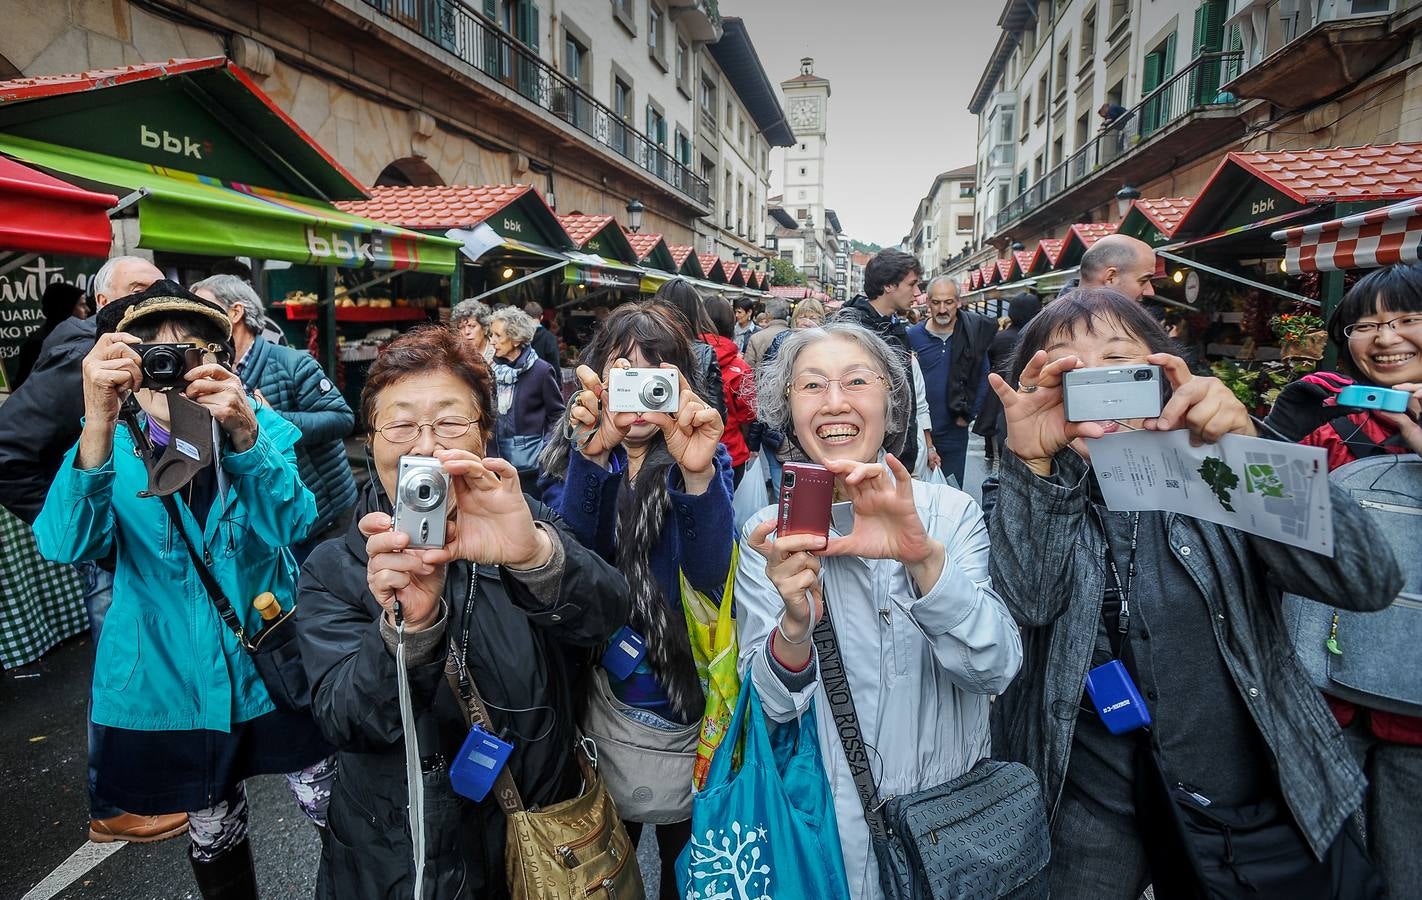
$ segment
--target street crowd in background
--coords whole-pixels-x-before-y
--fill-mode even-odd
[[[1416,589],[1416,558],[1396,558],[1372,508],[1331,486],[1331,557],[1177,513],[1108,510],[1091,459],[1092,440],[1116,430],[1186,431],[1197,444],[1240,434],[1325,448],[1329,469],[1422,453],[1422,268],[1388,267],[1358,280],[1327,325],[1339,367],[1291,383],[1262,422],[1183,353],[1148,305],[1156,258],[1146,243],[1111,235],[1085,252],[1078,284],[1046,304],[1032,292],[1011,297],[1001,321],[965,307],[954,279],[926,278],[914,256],[884,249],[866,266],[863,293],[832,312],[818,301],[708,299],[682,278],[603,317],[565,385],[550,311],[461,301],[447,323],[410,329],[380,351],[354,410],[311,354],[282,344],[240,264],[184,286],[141,257],[110,258],[84,293],[60,284],[45,292],[45,325],[23,349],[19,387],[0,409],[0,503],[31,525],[43,556],[79,570],[96,651],[89,720],[90,840],[151,842],[187,835],[195,882],[204,899],[256,897],[245,780],[280,773],[322,842],[317,894],[324,898],[627,897],[1141,897],[1404,898],[1422,881],[1422,718],[1319,693],[1295,655],[1280,603],[1288,592],[1346,611],[1382,610]],[[1079,367],[1158,365],[1171,390],[1159,416],[1120,422],[1067,420],[1063,376]],[[1150,716],[1150,730],[1118,734],[1083,694],[1084,678],[1115,660]],[[826,531],[791,531],[778,501],[819,467],[834,502]],[[449,502],[414,530],[400,523],[417,469]],[[620,378],[662,376],[670,405],[628,409],[617,401]],[[1353,383],[1407,392],[1401,411],[1348,409],[1337,398]],[[981,436],[990,474],[978,503],[963,489],[971,435]],[[642,884],[634,847],[651,830],[662,862],[660,884]]]

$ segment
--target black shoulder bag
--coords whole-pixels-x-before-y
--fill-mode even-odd
[[[983,758],[969,772],[944,784],[909,795],[879,799],[862,730],[860,726],[826,602],[823,616],[813,631],[821,678],[863,808],[883,892],[887,900],[931,900],[1005,898],[1024,900],[1047,897],[1046,868],[1050,854],[1048,823],[1038,780],[1027,766]]]
[[[296,633],[294,605],[264,625],[250,639],[238,614],[210,569],[211,557],[206,552],[200,554],[185,529],[178,505],[171,492],[157,495],[144,491],[143,495],[158,496],[183,544],[211,602],[225,626],[233,633],[242,649],[249,654],[274,704],[284,711],[302,711],[311,706],[310,687],[302,662]],[[123,411],[123,419],[131,434],[139,456],[150,469],[154,464],[154,447],[137,419],[136,410],[126,404]]]
[[[1289,812],[1271,791],[1256,803],[1225,807],[1170,777],[1150,726],[1134,731],[1134,801],[1138,833],[1146,851],[1157,900],[1230,900],[1245,896],[1259,900],[1363,900],[1382,896],[1377,881],[1352,829],[1345,827],[1321,862],[1315,858]],[[1126,580],[1123,585],[1108,543],[1106,567],[1111,580],[1101,609],[1112,651],[1139,686],[1138,669],[1128,638],[1140,517],[1135,513]]]

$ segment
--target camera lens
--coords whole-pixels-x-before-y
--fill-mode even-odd
[[[399,488],[402,503],[415,511],[426,511],[434,509],[444,502],[446,490],[443,478],[436,472],[425,470],[409,472],[402,478]]]
[[[655,379],[646,383],[640,393],[641,400],[648,406],[655,408],[664,405],[669,397],[669,390],[665,380]]]
[[[1149,369],[1140,369],[1135,372],[1133,376],[1135,381],[1148,381],[1152,379],[1154,373]]]
[[[792,470],[791,472],[784,472],[782,478],[783,487],[793,487],[795,480],[795,474]]]
[[[144,372],[155,379],[174,379],[180,370],[182,361],[180,356],[172,349],[165,347],[160,347],[149,350],[145,355],[142,361]]]

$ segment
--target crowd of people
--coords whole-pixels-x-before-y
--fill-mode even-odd
[[[899,897],[883,816],[896,799],[959,784],[990,761],[1020,764],[1035,787],[1023,814],[1050,846],[1032,877],[971,896],[1154,897],[1404,898],[1422,878],[1422,718],[1319,691],[1297,657],[1281,598],[1298,594],[1343,613],[1383,610],[1418,583],[1418,564],[1349,491],[1330,486],[1331,557],[1178,513],[1110,511],[1092,465],[1092,441],[1117,430],[1186,431],[1195,444],[1240,434],[1325,448],[1330,470],[1367,458],[1422,454],[1422,267],[1390,267],[1359,280],[1327,324],[1341,371],[1313,373],[1288,386],[1262,422],[1218,379],[1198,374],[1148,306],[1155,255],[1140,241],[1113,235],[1085,253],[1080,283],[1049,302],[1025,293],[1011,299],[1002,322],[965,307],[955,280],[925,277],[913,256],[885,249],[866,265],[863,295],[832,311],[815,299],[726,302],[678,279],[601,317],[567,384],[542,309],[457,302],[447,324],[414,327],[381,349],[354,409],[311,355],[280,343],[251,279],[227,270],[185,287],[137,256],[109,259],[89,288],[47,291],[43,329],[26,349],[24,381],[0,408],[0,504],[31,524],[41,553],[80,570],[96,653],[89,720],[90,840],[149,842],[188,834],[195,882],[206,900],[257,897],[244,781],[280,773],[322,842],[316,894],[324,898],[618,897],[640,884],[633,847],[648,831],[663,865],[648,897],[713,896],[685,883],[702,847],[693,831],[712,692],[689,598],[732,607],[741,687],[773,733],[805,719],[833,814],[816,824],[837,838],[839,897]],[[1158,365],[1170,394],[1156,418],[1074,422],[1065,416],[1063,378],[1078,367]],[[776,503],[784,472],[820,465],[834,481],[828,534],[787,533]],[[1118,734],[1082,693],[1088,675],[1115,662],[1129,674],[1151,727]],[[662,372],[676,401],[668,411],[619,411],[612,394],[622,371]],[[414,528],[395,518],[416,495],[407,467],[448,493],[447,515]],[[1339,392],[1356,383],[1410,394],[1405,411],[1340,409]],[[977,503],[963,488],[971,433],[983,437],[990,473]],[[178,345],[176,375],[151,354]],[[985,852],[1009,832],[974,832]],[[898,855],[922,884],[937,874]],[[718,759],[738,751],[735,739],[708,748]],[[780,855],[763,867],[817,866]]]

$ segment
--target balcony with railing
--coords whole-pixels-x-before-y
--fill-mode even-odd
[[[989,223],[988,234],[999,234],[1011,227],[1031,225],[1033,219],[1046,217],[1069,198],[1073,210],[1087,209],[1107,201],[1124,180],[1138,183],[1165,174],[1177,160],[1210,150],[1243,131],[1233,112],[1239,101],[1231,94],[1221,91],[1222,76],[1240,64],[1241,50],[1204,54],[1144,98],[1086,144],[1058,164],[1001,209]],[[1107,184],[1105,174],[1115,175]]]
[[[586,89],[459,0],[364,0],[365,5],[415,32],[509,88],[535,106],[568,123],[604,149],[623,158],[702,207],[710,206],[709,184],[601,102],[597,101]]]

